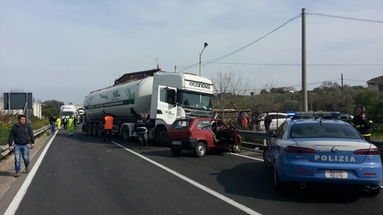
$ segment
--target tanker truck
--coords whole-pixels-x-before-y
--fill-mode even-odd
[[[115,118],[112,133],[119,135],[126,141],[135,136],[134,125],[137,113],[147,113],[151,123],[148,133],[148,138],[155,140],[156,143],[164,143],[167,130],[176,119],[194,117],[213,117],[212,103],[213,93],[213,87],[212,83],[209,79],[191,74],[165,72],[159,69],[127,74],[116,80],[114,85],[109,87],[94,91],[85,97],[84,105],[85,113],[85,121],[82,130],[91,136],[103,136],[103,118],[105,114],[112,114]]]

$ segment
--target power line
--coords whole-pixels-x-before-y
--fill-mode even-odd
[[[376,23],[383,24],[383,21],[381,20],[374,20],[361,18],[349,17],[334,15],[318,13],[310,13],[310,12],[306,14],[318,16],[322,16],[334,18],[350,20],[357,21],[365,22]]]
[[[204,66],[211,63],[212,62],[218,61],[228,57],[237,53],[243,50],[256,43],[265,38],[276,31],[280,29],[289,23],[296,19],[300,17],[302,15],[298,15],[286,21],[271,31],[267,33],[255,40],[233,51],[220,57],[214,59],[210,61],[204,63],[203,66]],[[181,70],[180,72],[182,72],[191,68],[195,67],[199,63],[195,63]]]
[[[238,65],[245,65],[264,66],[301,66],[301,64],[295,63],[254,63],[236,62],[209,62],[212,64],[219,64]],[[321,67],[319,66],[327,67],[340,66],[338,67],[357,66],[383,66],[383,64],[307,64],[308,66]]]
[[[300,84],[294,84],[292,85],[276,86],[272,87],[258,88],[248,88],[238,89],[238,91],[246,92],[253,91],[260,91],[266,89],[278,88],[282,88],[287,87],[285,88],[294,87],[299,87],[302,85]],[[306,84],[310,86],[313,85],[317,85],[322,84],[326,82],[334,82],[339,81],[342,79],[334,79],[330,80],[325,80],[317,82],[313,82]],[[343,79],[343,80],[350,81],[361,82],[366,83],[366,81],[361,80],[347,79]]]

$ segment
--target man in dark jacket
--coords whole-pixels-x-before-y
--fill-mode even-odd
[[[266,113],[266,115],[264,119],[265,132],[266,131],[267,133],[270,129],[270,124],[272,123],[272,119],[270,115],[268,114],[270,113]]]
[[[56,125],[55,127],[56,123],[56,117],[53,115],[52,117],[51,115],[49,119],[51,131],[52,134],[55,132],[56,128],[55,129]]]
[[[150,127],[150,122],[148,114],[144,113],[137,114],[133,108],[131,108],[131,112],[135,118],[134,131],[139,138],[140,140],[141,145],[141,149],[146,148],[144,149],[148,149],[148,130]]]
[[[35,141],[32,129],[31,128],[26,122],[26,116],[24,115],[19,115],[18,118],[18,123],[15,124],[11,129],[8,140],[9,147],[9,151],[14,149],[15,159],[15,168],[16,172],[15,177],[21,176],[20,175],[21,166],[20,162],[22,156],[25,165],[25,169],[28,174],[29,170],[29,153],[30,149],[34,147],[34,141]]]

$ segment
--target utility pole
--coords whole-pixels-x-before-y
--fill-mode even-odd
[[[175,74],[177,72],[176,68],[177,69],[176,65],[175,64],[174,69]]]
[[[344,81],[343,77],[343,73],[341,73],[341,85],[342,89],[344,85],[343,79]]]
[[[202,50],[199,55],[199,76],[201,76],[201,65],[202,61],[201,60],[202,54],[205,49],[208,45],[208,44],[209,43],[205,42]]]
[[[302,19],[302,97],[303,101],[302,106],[303,111],[306,112],[308,111],[308,106],[307,89],[307,85],[306,58],[306,41],[305,22],[305,8],[302,8],[302,15],[301,13]]]

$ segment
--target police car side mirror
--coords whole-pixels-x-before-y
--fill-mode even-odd
[[[269,131],[266,133],[266,137],[272,138],[270,137],[275,137],[275,135],[273,131]]]

